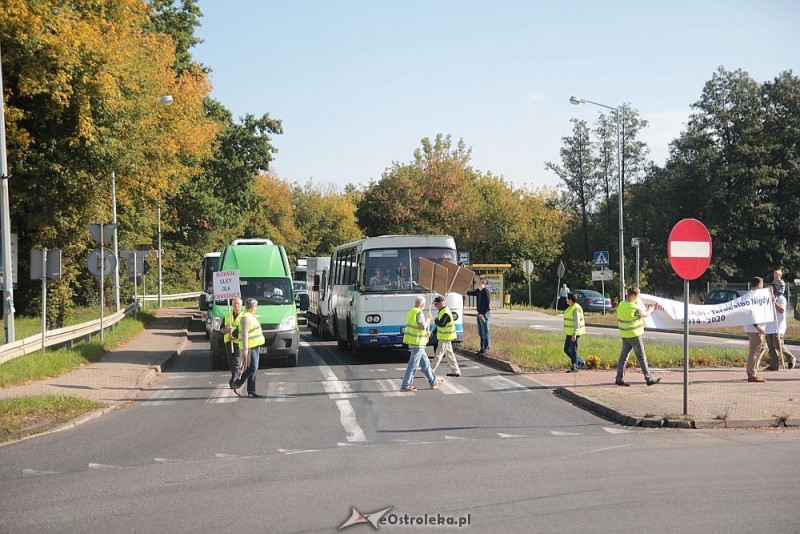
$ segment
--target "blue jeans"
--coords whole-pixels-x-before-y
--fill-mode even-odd
[[[242,375],[237,384],[240,386],[247,380],[247,393],[256,393],[256,380],[259,363],[259,353],[258,348],[250,349],[250,364],[247,370]]]
[[[565,335],[564,351],[570,359],[570,360],[574,368],[576,366],[579,368],[583,366],[584,362],[578,354],[578,341],[580,336],[576,336],[574,343],[571,335]]]
[[[425,375],[431,387],[436,383],[436,378],[428,359],[425,346],[408,345],[411,352],[410,357],[401,387],[404,388],[413,385],[415,371],[418,365]]]
[[[490,313],[488,312],[483,315],[483,319],[480,317],[477,318],[477,322],[478,334],[480,338],[480,352],[484,352],[490,348],[490,336],[489,329]]]

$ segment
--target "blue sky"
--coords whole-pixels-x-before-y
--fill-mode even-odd
[[[800,3],[793,0],[658,1],[364,0],[199,0],[204,16],[196,33],[204,42],[192,50],[196,59],[211,69],[212,94],[236,116],[268,114],[283,121],[285,133],[273,141],[279,151],[272,167],[282,179],[303,184],[310,179],[324,187],[376,181],[393,162],[409,163],[422,138],[446,133],[472,147],[472,167],[501,176],[518,187],[557,186],[558,178],[544,168],[546,161],[560,162],[561,137],[569,135],[572,116],[594,122],[602,107],[569,104],[571,94],[612,106],[627,103],[651,124],[640,136],[651,147],[650,157],[659,165],[667,158],[669,142],[679,134],[704,86],[720,64],[730,70],[743,69],[759,82],[770,80],[786,69],[800,75]]]

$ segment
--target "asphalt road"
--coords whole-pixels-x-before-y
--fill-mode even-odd
[[[677,532],[798,532],[800,432],[792,431],[703,431],[622,428],[579,409],[520,378],[464,359],[463,378],[448,380],[442,390],[430,390],[419,372],[415,384],[421,389],[412,395],[398,391],[407,353],[357,359],[304,335],[299,368],[261,369],[258,388],[266,399],[238,398],[227,389],[228,372],[210,372],[205,337],[198,333],[185,353],[132,405],[68,431],[47,435],[0,448],[0,515],[2,532],[223,532],[332,532],[351,517],[353,507],[365,515],[390,507],[379,530],[435,528],[430,525],[391,525],[398,521],[469,521],[465,528],[474,532]],[[374,531],[370,524],[347,527],[352,532]]]

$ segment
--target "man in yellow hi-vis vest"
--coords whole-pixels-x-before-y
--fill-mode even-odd
[[[437,379],[429,362],[425,351],[429,336],[429,324],[432,318],[432,314],[425,315],[423,311],[425,304],[425,296],[416,296],[415,305],[407,314],[403,342],[410,348],[410,356],[401,387],[402,391],[412,392],[416,390],[413,384],[415,369],[419,366],[425,375],[432,389],[436,389],[443,383],[443,379]]]
[[[582,307],[576,301],[576,295],[569,291],[565,297],[567,306],[564,313],[564,323],[565,341],[563,350],[571,360],[571,368],[566,372],[578,372],[584,364],[584,362],[578,353],[578,345],[579,339],[585,332],[585,326],[584,313]]]
[[[630,384],[624,381],[624,370],[631,350],[634,351],[648,386],[654,385],[661,381],[661,378],[653,378],[650,373],[642,338],[644,331],[644,323],[643,318],[648,316],[649,312],[639,308],[637,302],[640,291],[638,287],[632,287],[627,290],[626,300],[620,303],[617,310],[618,327],[622,343],[622,347],[618,363],[615,383],[619,386],[629,386]]]
[[[254,297],[246,300],[246,312],[242,314],[237,342],[241,350],[242,357],[245,362],[246,371],[242,375],[235,383],[234,392],[239,396],[239,389],[247,381],[247,394],[252,397],[258,398],[262,397],[256,391],[256,380],[259,363],[259,347],[265,344],[265,337],[257,313],[258,302]]]
[[[453,315],[442,296],[436,296],[434,299],[434,305],[438,311],[438,315],[434,320],[436,327],[436,333],[438,341],[438,345],[435,350],[436,362],[434,366],[434,373],[444,357],[447,357],[451,372],[446,376],[455,377],[460,377],[461,375],[458,363],[452,347],[452,341],[457,338]]]

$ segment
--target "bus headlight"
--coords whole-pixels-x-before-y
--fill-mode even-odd
[[[373,324],[380,323],[381,321],[381,316],[376,314],[372,314],[374,315],[367,315],[365,319],[367,323]]]

